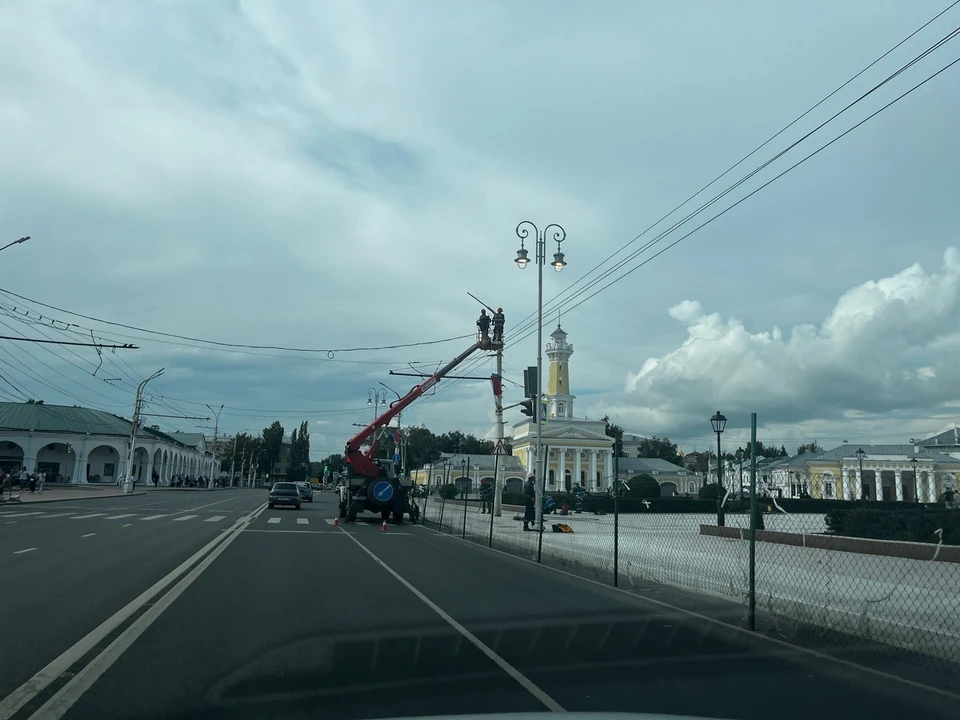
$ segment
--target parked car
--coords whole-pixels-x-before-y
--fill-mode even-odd
[[[277,482],[271,489],[268,498],[268,508],[273,509],[275,505],[280,506],[295,506],[298,511],[301,507],[301,497],[300,492],[296,484],[292,482]]]
[[[311,503],[313,502],[313,496],[314,492],[310,484],[305,482],[298,482],[297,486],[301,499]]]

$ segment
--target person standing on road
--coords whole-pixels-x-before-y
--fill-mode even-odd
[[[536,492],[534,484],[536,478],[531,474],[528,478],[523,488],[524,504],[523,530],[528,531],[536,529],[530,527],[529,524],[536,521],[535,512]]]
[[[480,500],[480,510],[481,514],[486,514],[488,511],[492,512],[491,502],[493,493],[492,485],[484,477],[481,481],[479,490]]]
[[[574,505],[575,512],[578,514],[582,513],[585,490],[581,483],[579,482],[573,487]]]

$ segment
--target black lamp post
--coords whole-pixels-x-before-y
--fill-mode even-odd
[[[727,418],[718,410],[715,415],[710,418],[712,427],[717,436],[717,458],[718,466],[717,470],[718,488],[717,502],[718,526],[724,527],[725,523],[723,503],[724,498],[723,485],[723,471],[721,451],[721,435],[724,431]]]
[[[865,506],[866,502],[866,492],[864,491],[863,466],[863,460],[866,454],[862,448],[857,448],[859,449],[854,453],[858,460],[859,466],[859,474],[858,479],[861,485],[860,489],[862,497],[862,501]]]
[[[914,478],[915,502],[918,503],[920,502],[919,497],[919,484],[917,472],[918,463],[918,459],[914,456],[909,461],[913,470]]]

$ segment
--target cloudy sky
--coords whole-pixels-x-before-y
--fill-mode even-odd
[[[960,25],[960,7],[951,9],[662,223],[674,208],[947,7],[949,0],[756,2],[343,1],[57,2],[38,0],[0,8],[0,244],[31,235],[1,255],[0,335],[136,343],[137,351],[2,342],[0,397],[90,406],[130,415],[136,382],[163,366],[165,374],[148,385],[149,413],[203,417],[222,403],[221,433],[311,420],[314,458],[341,450],[355,423],[371,419],[367,391],[383,382],[402,393],[415,381],[388,371],[435,367],[467,347],[478,307],[467,291],[505,309],[508,325],[505,377],[516,382],[537,354],[529,320],[536,307],[536,269],[516,270],[516,226],[521,220],[564,226],[567,269],[544,274],[548,333],[556,324],[558,305],[575,352],[570,368],[578,415],[610,415],[633,432],[667,434],[688,450],[711,443],[708,417],[719,408],[730,418],[729,439],[743,438],[751,410],[758,413],[764,442],[895,442],[937,431],[960,417],[960,181],[960,65],[956,65],[656,258],[651,257],[960,56],[960,41],[947,42],[645,251],[671,226],[794,143]],[[487,434],[493,417],[489,383],[449,382],[405,413],[404,422]],[[164,429],[194,430],[213,421],[154,417]],[[237,345],[320,350],[316,352],[219,346],[172,336]],[[489,374],[491,360],[466,365],[470,375]],[[647,263],[591,298],[585,298],[648,259]]]

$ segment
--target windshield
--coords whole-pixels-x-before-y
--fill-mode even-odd
[[[586,720],[630,720],[629,713],[748,720],[960,720],[960,0],[0,0],[0,720],[372,720],[392,718],[491,720],[505,713],[597,713]]]

